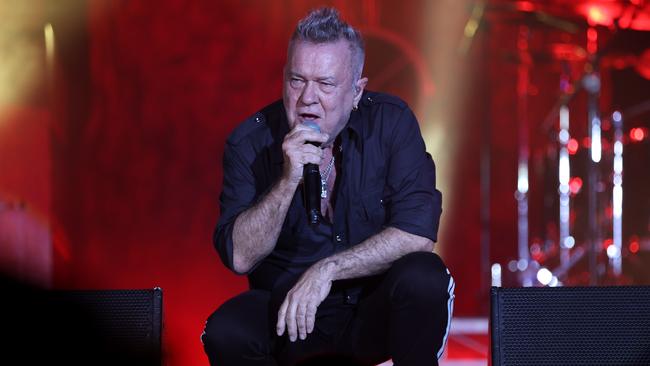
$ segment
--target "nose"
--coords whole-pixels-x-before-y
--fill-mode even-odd
[[[317,103],[318,100],[316,86],[314,82],[312,81],[307,81],[304,86],[304,87],[300,96],[300,101],[305,105],[310,105],[316,103]]]

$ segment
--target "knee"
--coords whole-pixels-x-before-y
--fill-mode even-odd
[[[394,262],[388,273],[389,286],[391,286],[391,300],[401,302],[414,300],[423,304],[430,305],[438,304],[447,301],[453,294],[453,280],[448,270],[441,259],[437,254],[429,252],[417,252],[408,254]]]
[[[207,319],[201,338],[205,351],[212,364],[221,364],[225,362],[212,362],[216,360],[228,360],[239,357],[242,353],[251,354],[263,354],[267,352],[269,338],[268,323],[266,310],[268,306],[268,295],[250,291],[229,300],[220,307]]]
[[[230,315],[228,309],[222,306],[209,316],[205,324],[204,330],[201,336],[201,341],[208,356],[221,355],[230,350],[237,348],[237,344],[243,341],[241,334],[238,334],[240,329],[234,321],[234,317]]]

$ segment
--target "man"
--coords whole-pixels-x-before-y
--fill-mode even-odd
[[[292,365],[323,355],[344,355],[364,364],[376,364],[392,358],[395,365],[435,365],[444,348],[453,306],[453,280],[439,257],[432,252],[441,210],[441,195],[435,188],[435,167],[425,148],[415,116],[403,101],[388,95],[364,91],[368,79],[361,76],[365,56],[360,33],[341,20],[334,9],[318,9],[299,22],[290,42],[284,74],[283,100],[266,107],[240,125],[228,138],[224,156],[224,175],[220,217],[213,240],[224,264],[238,274],[247,274],[251,289],[225,302],[208,320],[201,340],[212,365]],[[321,216],[318,224],[309,224],[303,199],[303,167],[307,164],[318,164],[322,175]]]

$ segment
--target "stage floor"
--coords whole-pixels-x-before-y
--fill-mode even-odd
[[[453,318],[446,350],[444,355],[440,360],[440,366],[487,366],[489,353],[489,338],[488,331],[489,323],[487,318]],[[392,361],[388,361],[377,366],[392,366]]]

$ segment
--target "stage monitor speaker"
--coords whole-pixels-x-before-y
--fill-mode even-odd
[[[493,366],[562,365],[580,366],[617,365],[650,365],[650,287],[638,286],[621,286],[617,287],[491,288],[491,349]]]
[[[91,347],[90,351],[82,349],[76,350],[80,353],[88,353],[90,357],[98,356],[103,357],[102,364],[114,363],[133,365],[160,365],[162,361],[161,333],[162,329],[162,291],[159,287],[152,289],[124,290],[77,290],[55,291],[51,292],[50,304],[60,310],[56,313],[65,314],[68,319],[83,323],[80,329],[79,324],[73,325],[78,329],[82,330],[87,338],[84,342]],[[75,316],[70,315],[71,311],[77,312]],[[88,364],[98,364],[99,360]]]

